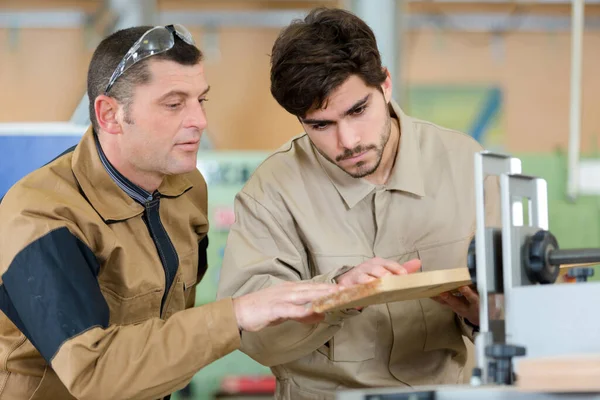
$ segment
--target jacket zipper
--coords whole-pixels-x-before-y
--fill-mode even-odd
[[[169,282],[171,278],[167,265],[167,261],[161,251],[159,251],[157,242],[158,240],[157,236],[150,222],[150,211],[154,201],[160,202],[160,196],[158,193],[156,197],[151,194],[149,198],[146,199],[145,204],[145,209],[147,222],[146,224],[154,243],[157,248],[157,252],[159,256],[165,277],[165,289],[162,300],[161,299],[160,316],[162,317],[167,298],[171,288],[175,282],[171,282],[171,286],[167,287],[167,283]]]

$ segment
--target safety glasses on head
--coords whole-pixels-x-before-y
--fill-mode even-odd
[[[104,92],[105,96],[109,92],[117,79],[129,68],[138,62],[151,56],[165,52],[171,49],[175,43],[175,35],[185,42],[190,45],[195,46],[195,43],[191,34],[185,27],[179,24],[160,26],[153,27],[147,31],[136,41],[123,58],[113,73]]]

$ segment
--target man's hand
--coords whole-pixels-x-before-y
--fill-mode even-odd
[[[407,262],[402,265],[396,262],[376,257],[365,262],[353,268],[352,269],[336,278],[336,280],[340,286],[348,287],[369,282],[387,275],[404,275],[418,271],[421,267],[421,261],[418,259],[414,259]]]
[[[438,296],[431,298],[441,304],[448,306],[456,313],[470,322],[474,325],[479,326],[479,295],[472,289],[468,286],[459,287],[460,297],[449,292],[444,292]]]
[[[267,327],[279,324],[287,320],[293,320],[304,323],[314,324],[323,320],[323,314],[317,314],[311,311],[310,303],[314,300],[339,290],[339,286],[330,284],[298,283],[287,282],[232,299],[239,329],[246,331],[255,332]]]

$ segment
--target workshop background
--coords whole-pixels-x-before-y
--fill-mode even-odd
[[[385,0],[278,1],[230,0],[0,0],[0,198],[15,181],[78,141],[88,122],[85,73],[92,53],[101,38],[114,30],[134,25],[180,23],[189,28],[204,53],[207,76],[211,87],[207,109],[209,123],[198,159],[198,167],[205,175],[209,186],[210,222],[209,272],[198,289],[197,305],[213,301],[228,228],[233,220],[232,199],[265,156],[302,130],[297,120],[278,106],[269,93],[269,54],[277,32],[294,18],[301,18],[312,6],[337,6],[350,9],[366,20],[376,32],[383,58],[395,81],[394,96],[407,113],[470,134],[490,150],[508,153],[522,160],[524,173],[547,179],[550,227],[563,248],[600,246],[600,0],[588,0],[585,5],[585,22],[580,42],[572,21],[572,3],[560,0],[519,1]],[[274,382],[268,370],[237,351],[200,371],[186,390],[173,396],[180,399],[244,398],[244,394],[272,392]],[[593,279],[600,279],[599,269]]]

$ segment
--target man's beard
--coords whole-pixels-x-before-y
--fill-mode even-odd
[[[337,165],[341,169],[353,178],[362,178],[370,175],[377,170],[382,160],[383,152],[391,134],[391,118],[389,110],[386,104],[387,117],[380,136],[381,139],[379,145],[374,144],[366,145],[359,145],[352,149],[345,149],[343,153],[337,156],[334,160],[319,151],[327,160]],[[338,163],[342,161],[353,157],[366,151],[374,150],[376,154],[376,162],[370,167],[366,166],[364,161],[360,161],[353,165],[357,169],[353,172],[348,171],[339,165]]]

